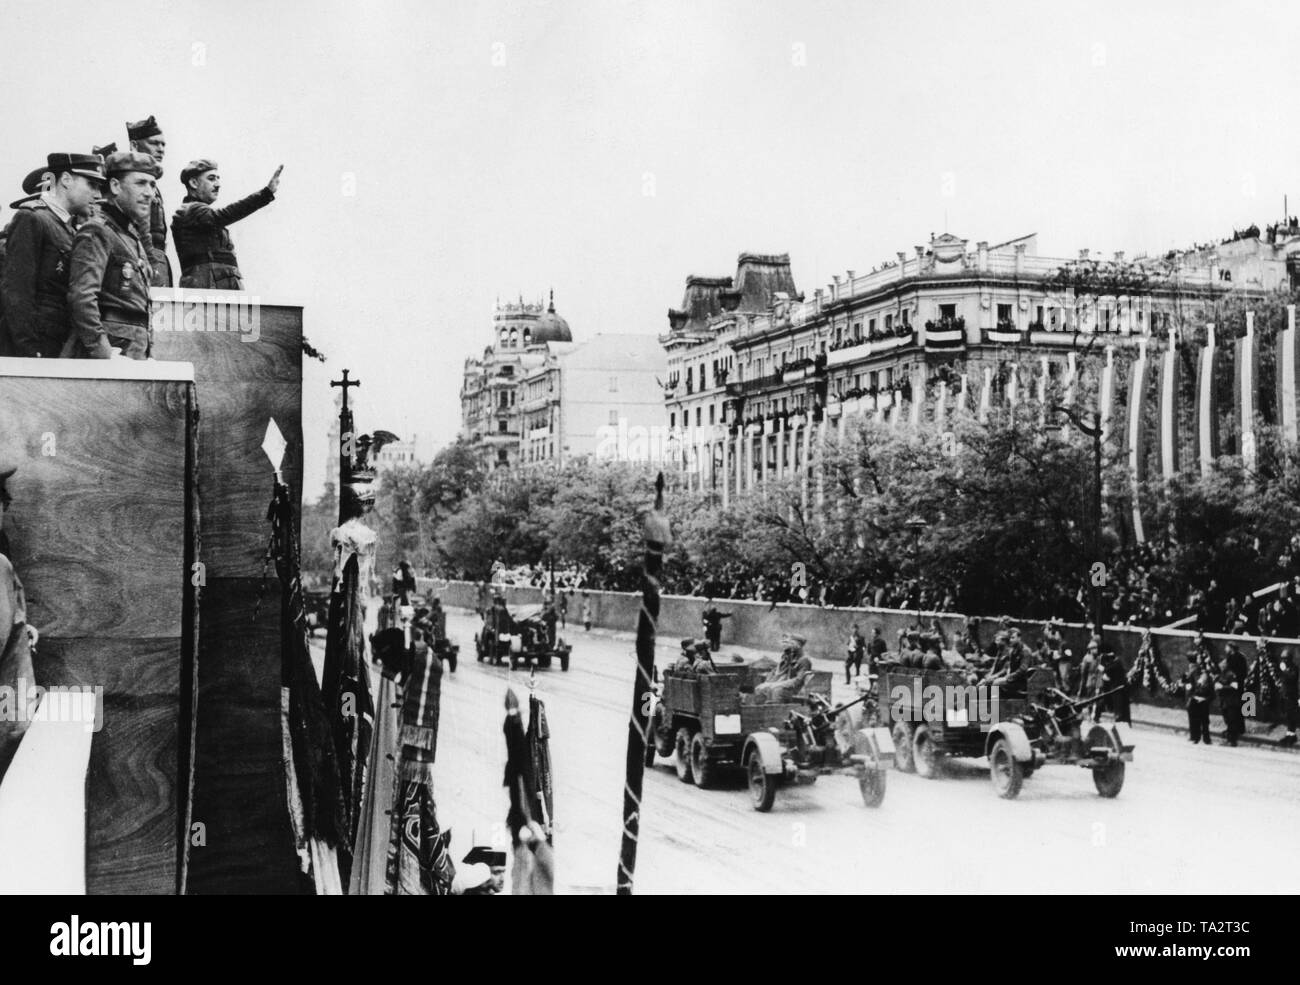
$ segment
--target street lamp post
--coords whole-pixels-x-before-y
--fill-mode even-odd
[[[1052,410],[1067,417],[1073,426],[1092,440],[1094,456],[1093,522],[1092,529],[1092,559],[1086,567],[1091,590],[1093,617],[1096,635],[1102,635],[1103,621],[1101,588],[1107,579],[1103,561],[1102,510],[1103,480],[1102,457],[1102,428],[1100,411],[1095,410],[1090,413],[1091,423],[1086,422],[1081,416],[1069,407],[1057,405]],[[1092,564],[1103,563],[1102,572],[1093,572]]]
[[[918,612],[920,607],[921,575],[919,560],[919,544],[922,532],[929,526],[928,522],[918,514],[913,514],[904,521],[904,526],[913,533],[913,563],[916,568],[917,578],[917,596],[916,600]]]

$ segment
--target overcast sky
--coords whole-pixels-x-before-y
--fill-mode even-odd
[[[199,155],[218,160],[226,202],[263,186],[278,163],[286,165],[277,202],[232,230],[249,291],[305,306],[305,332],[330,361],[305,363],[306,496],[320,493],[332,403],[326,381],[346,366],[362,379],[357,424],[445,442],[455,437],[462,360],[487,344],[496,296],[540,300],[551,287],[578,340],[598,332],[662,333],[688,273],[730,275],[739,251],[790,252],[798,287],[809,292],[850,267],[861,272],[943,230],[991,243],[1037,230],[1043,254],[1072,255],[1080,248],[1162,251],[1279,219],[1285,193],[1300,212],[1300,130],[1294,118],[1300,71],[1295,3],[748,2],[335,2],[4,0],[0,10],[0,179],[16,199],[21,178],[48,153],[125,140],[124,121],[156,114],[170,141],[162,188],[169,212],[181,201],[180,165]]]

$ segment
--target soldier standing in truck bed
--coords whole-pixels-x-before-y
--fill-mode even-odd
[[[243,290],[243,282],[227,227],[269,204],[274,199],[283,165],[278,168],[266,187],[247,197],[222,208],[212,207],[220,192],[221,180],[216,162],[203,159],[190,162],[180,173],[188,193],[172,219],[172,231],[182,271],[180,286],[186,288]]]

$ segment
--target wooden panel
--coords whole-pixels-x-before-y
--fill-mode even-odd
[[[201,554],[208,580],[201,599],[193,806],[193,820],[207,826],[208,846],[191,848],[188,890],[193,893],[294,892],[301,890],[286,803],[279,720],[280,661],[279,587],[273,567],[263,563],[270,531],[266,516],[272,490],[272,470],[261,448],[269,418],[274,417],[289,444],[282,470],[298,504],[302,485],[301,382],[301,308],[264,305],[257,310],[257,340],[246,331],[157,331],[166,318],[184,330],[186,311],[173,312],[156,316],[155,348],[160,359],[188,360],[194,365],[199,408],[199,483],[201,506]],[[219,304],[219,292],[204,292],[198,299]],[[259,593],[263,597],[257,619],[253,618]]]
[[[270,529],[265,517],[272,493],[273,473],[261,447],[269,418],[274,417],[290,447],[284,459],[284,477],[294,491],[302,488],[301,386],[297,384],[199,383],[200,425],[199,452],[202,558],[209,578],[260,577]]]
[[[6,527],[28,595],[31,621],[50,636],[91,636],[115,638],[179,637],[185,513],[185,391],[189,384],[110,381],[0,378],[0,457],[19,471],[8,484],[14,501]]]
[[[155,318],[155,356],[161,360],[185,360],[195,364],[195,381],[246,380],[294,382],[301,379],[302,308],[282,306],[262,306],[257,309],[255,331],[206,331],[184,330],[204,323],[190,304],[179,316],[172,314],[177,305],[159,305]],[[206,325],[231,325],[230,315],[208,312]],[[249,324],[251,313],[246,309],[242,312],[243,324]],[[180,325],[181,331],[166,330],[173,325]]]

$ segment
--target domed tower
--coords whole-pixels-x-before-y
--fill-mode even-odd
[[[551,289],[548,309],[540,315],[532,332],[532,344],[555,342],[572,342],[572,335],[566,320],[557,314],[554,305],[554,293]]]

